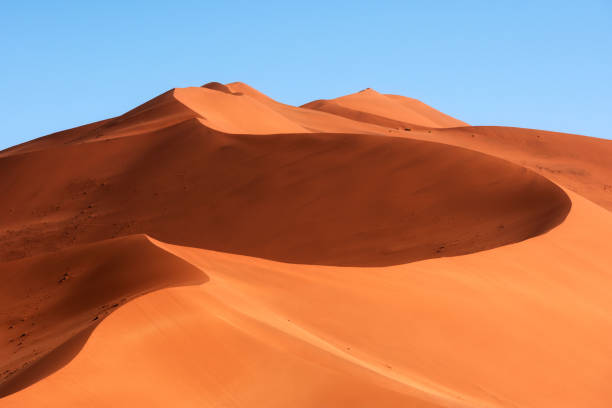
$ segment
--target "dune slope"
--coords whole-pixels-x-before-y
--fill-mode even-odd
[[[403,108],[416,107],[422,115],[437,120],[439,114],[421,107],[420,101],[396,95],[382,95],[371,89],[331,100],[314,101],[302,107],[321,110],[369,124],[374,123],[388,127],[386,135],[433,141],[462,147],[499,157],[530,169],[612,211],[612,185],[611,181],[612,167],[612,141],[577,135],[539,130],[497,126],[469,126],[461,121],[436,123],[414,120],[410,122]],[[404,105],[399,111],[395,104]]]
[[[609,407],[612,348],[612,254],[609,241],[612,231],[611,142],[581,136],[503,127],[471,127],[413,99],[368,91],[294,108],[278,102],[241,82],[222,84],[212,82],[200,87],[173,89],[120,116],[40,138],[0,152],[0,314],[0,407],[118,406],[313,407],[317,406],[459,408]]]
[[[70,405],[105,406],[112,404],[163,406],[180,401],[181,406],[216,405],[234,407],[260,406],[360,406],[427,407],[608,407],[612,397],[608,384],[612,337],[612,303],[606,289],[612,284],[609,249],[603,239],[612,229],[610,213],[573,194],[573,208],[566,222],[549,233],[514,245],[460,257],[436,259],[385,268],[341,268],[287,264],[159,243],[155,244],[207,273],[211,280],[203,286],[165,290],[139,298],[116,311],[98,327],[81,353],[65,368],[29,388],[2,400],[4,406]],[[585,275],[585,253],[589,253],[589,273]]]
[[[330,100],[318,100],[302,105],[303,108],[327,112],[354,120],[377,125],[396,128],[415,127],[445,128],[449,127],[466,126],[466,123],[453,118],[417,100],[397,95],[389,95],[381,94],[370,88],[362,91]]]
[[[291,106],[277,102],[243,83],[222,84],[214,82],[199,87],[179,88],[170,90],[131,110],[120,116],[48,135],[1,151],[0,158],[29,152],[56,148],[71,144],[76,144],[122,137],[140,135],[161,130],[192,119],[200,119],[205,126],[222,132],[256,134],[303,133],[317,132],[342,133],[387,134],[387,128],[352,120],[325,112]]]
[[[305,128],[313,132],[341,133],[380,134],[386,135],[388,131],[385,127],[375,123],[368,123],[339,115],[321,110],[306,109],[302,107],[297,107],[281,103],[273,99],[253,88],[241,82],[236,82],[225,85],[233,92],[246,95],[266,105],[285,117],[299,124]]]
[[[73,145],[0,159],[0,174],[12,175],[0,180],[0,188],[8,194],[0,205],[0,258],[8,261],[73,245],[142,232],[166,242],[296,263],[367,266],[396,264],[434,257],[458,255],[515,242],[540,234],[561,222],[569,210],[570,201],[561,189],[533,172],[501,160],[472,151],[434,143],[381,136],[333,134],[231,135],[211,130],[198,118],[150,134]]]
[[[532,170],[607,209],[612,211],[612,140],[600,139],[577,135],[529,129],[487,126],[480,126],[424,131],[412,131],[408,136],[405,131],[403,137],[439,142],[483,152],[515,163]]]
[[[71,358],[79,349],[74,346],[84,342],[83,335],[91,330],[116,308],[137,296],[154,290],[176,285],[197,284],[205,281],[207,276],[198,269],[165,251],[161,251],[144,235],[135,235],[71,248],[50,254],[32,257],[2,264],[2,275],[3,283],[0,289],[0,342],[9,346],[0,347],[0,396],[4,396],[30,384],[54,371]]]

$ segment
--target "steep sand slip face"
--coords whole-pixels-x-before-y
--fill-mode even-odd
[[[136,235],[80,246],[49,254],[1,264],[2,284],[0,290],[0,396],[4,396],[43,378],[69,361],[78,351],[87,338],[89,332],[111,312],[133,298],[153,290],[171,286],[203,283],[207,278],[200,270],[153,245],[146,236]]]
[[[264,104],[290,120],[313,132],[340,133],[351,133],[380,134],[384,135],[388,134],[388,129],[376,122],[368,123],[364,121],[360,121],[338,115],[333,112],[329,112],[320,110],[306,109],[280,103],[244,83],[238,82],[234,82],[226,85],[232,92],[246,95]]]
[[[517,244],[466,256],[431,260],[386,268],[341,268],[287,264],[159,243],[155,244],[205,271],[211,280],[203,286],[166,290],[142,297],[116,311],[98,327],[80,354],[66,367],[34,385],[1,401],[5,407],[51,406],[167,405],[248,407],[257,406],[373,406],[403,407],[407,406],[500,407],[609,407],[612,400],[609,360],[612,355],[612,303],[607,290],[612,283],[609,246],[605,239],[612,231],[610,213],[572,193],[573,208],[565,222],[547,234]]]
[[[482,401],[473,406],[498,406],[607,407],[612,401],[612,393],[607,384],[611,374],[609,363],[612,352],[612,302],[607,289],[612,283],[610,246],[606,239],[612,231],[612,218],[609,213],[573,194],[573,211],[565,222],[547,234],[522,243],[462,257],[432,260],[384,269],[343,269],[312,267],[295,267],[243,258],[239,267],[229,255],[219,255],[221,263],[210,260],[209,254],[173,247],[173,252],[190,262],[211,270],[211,281],[223,281],[228,307],[244,299],[241,309],[244,313],[272,325],[286,317],[293,324],[370,364],[390,368],[414,388],[420,383],[424,389]]]
[[[231,133],[270,134],[277,133],[305,133],[309,131],[298,123],[294,122],[272,109],[247,95],[242,94],[238,95],[202,87],[174,89],[174,96],[183,104],[199,114],[206,126],[222,132]]]
[[[472,151],[434,143],[378,136],[325,134],[227,135],[205,128],[198,119],[143,136],[80,144],[0,159],[0,188],[7,196],[0,204],[0,255],[3,260],[16,259],[77,244],[143,232],[166,242],[296,263],[368,266],[397,264],[435,257],[458,255],[512,243],[543,233],[563,220],[571,204],[563,191],[546,179],[513,164]]]
[[[438,128],[463,126],[467,124],[442,113],[416,100],[395,95],[383,95],[369,88],[362,91],[330,100],[317,100],[301,106],[305,108],[328,112],[355,120],[387,127],[427,127]]]
[[[612,211],[612,141],[584,136],[528,129],[505,127],[465,127],[459,128],[424,131],[403,132],[404,137],[423,140],[427,140],[459,146],[496,156],[528,168]]]

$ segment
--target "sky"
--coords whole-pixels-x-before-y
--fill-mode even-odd
[[[410,96],[471,124],[526,127],[612,138],[612,0],[550,1],[316,1],[103,1],[25,1],[3,2],[0,13],[0,150],[43,135],[121,114],[171,88],[200,85],[213,81],[226,82],[242,81],[284,103],[299,105],[315,99],[332,98],[371,87],[381,92]]]

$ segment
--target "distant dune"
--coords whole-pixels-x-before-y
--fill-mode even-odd
[[[612,407],[612,250],[612,141],[530,129],[472,126],[408,97],[381,94],[371,89],[330,100],[315,101],[299,107],[282,104],[243,83],[209,83],[203,86],[173,89],[120,116],[42,137],[0,152],[0,313],[0,407],[118,406],[183,407],[584,407]]]
[[[357,93],[330,100],[318,100],[306,104],[302,107],[331,113],[355,120],[390,127],[401,127],[410,126],[440,128],[467,126],[466,123],[453,118],[415,99],[397,95],[387,95],[381,94],[370,88]]]

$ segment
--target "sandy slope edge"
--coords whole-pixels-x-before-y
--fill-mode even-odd
[[[607,383],[610,374],[607,362],[612,354],[612,303],[605,289],[612,284],[609,247],[603,238],[612,233],[612,218],[608,212],[571,193],[573,208],[565,222],[550,232],[524,242],[466,256],[430,260],[386,268],[341,268],[287,264],[153,242],[206,272],[211,281],[201,286],[164,290],[139,298],[115,312],[100,325],[78,356],[63,369],[27,389],[1,400],[1,406],[46,406],[71,405],[106,406],[117,403],[162,406],[180,401],[182,407],[208,403],[213,406],[312,406],[323,403],[370,407],[373,400],[380,401],[380,406],[607,407],[612,399]]]
[[[202,283],[207,280],[207,276],[191,265],[158,248],[144,235],[133,235],[75,247],[48,254],[0,264],[3,282],[0,288],[0,343],[7,345],[0,348],[0,395],[6,395],[37,381],[62,366],[76,354],[90,331],[114,310],[134,298],[151,291],[172,286]]]

